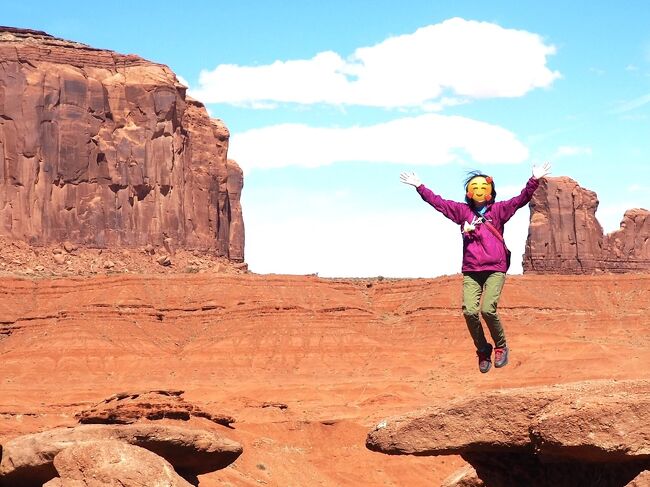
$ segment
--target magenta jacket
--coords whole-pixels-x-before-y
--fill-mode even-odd
[[[462,272],[498,271],[507,272],[506,251],[504,244],[486,225],[479,223],[473,231],[463,234],[463,227],[465,222],[472,223],[475,215],[468,204],[444,199],[427,188],[422,184],[416,188],[422,198],[445,216],[461,226],[461,232],[463,239],[463,251]],[[522,192],[517,196],[505,201],[490,203],[484,217],[503,235],[504,225],[515,213],[519,209],[526,205],[539,185],[539,181],[531,176]]]

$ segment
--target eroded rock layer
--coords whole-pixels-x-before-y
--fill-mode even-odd
[[[499,433],[508,431],[523,446],[531,437],[520,432],[531,424],[521,412],[550,398],[545,418],[535,430],[549,440],[546,451],[551,455],[556,441],[573,450],[566,437],[556,439],[546,433],[563,418],[569,419],[567,431],[579,431],[583,424],[561,413],[594,403],[566,403],[548,392],[533,394],[530,402],[500,390],[599,380],[619,382],[650,379],[650,313],[650,279],[638,274],[580,276],[512,275],[503,290],[499,310],[508,335],[510,364],[481,375],[462,314],[462,275],[432,279],[321,279],[314,276],[183,274],[145,276],[128,274],[66,279],[0,279],[0,444],[4,446],[19,437],[65,426],[76,428],[82,416],[98,422],[129,422],[134,418],[156,425],[174,424],[218,433],[242,445],[243,452],[231,466],[201,475],[199,487],[317,485],[326,487],[437,486],[465,463],[458,454],[443,456],[382,455],[364,448],[368,429],[385,418],[474,397],[476,410],[469,428],[494,442],[510,441]],[[594,437],[606,450],[608,437],[617,442],[622,434],[631,440],[649,421],[639,422],[639,430],[615,428],[622,423],[613,421],[610,435],[605,437],[608,417]],[[632,416],[634,404],[612,393],[602,409]],[[218,416],[237,418],[230,428],[213,420]],[[451,440],[462,440],[449,430]],[[174,400],[182,389],[183,401]]]
[[[596,193],[581,187],[573,180],[567,177],[544,179],[531,200],[531,219],[523,264],[524,272],[534,272],[572,274],[580,274],[602,272],[650,272],[650,211],[643,209],[631,209],[625,213],[619,230],[605,236],[603,230],[595,215],[599,203]]]
[[[221,121],[210,119],[204,105],[186,96],[186,89],[168,67],[150,62],[134,55],[125,55],[55,38],[42,32],[0,27],[0,200],[0,235],[23,240],[35,245],[67,241],[90,247],[157,245],[168,239],[177,247],[208,250],[237,261],[244,259],[244,229],[239,199],[243,182],[241,171],[235,162],[227,159],[229,131]]]
[[[132,392],[119,393],[114,395],[91,408],[79,412],[74,416],[83,424],[130,424],[142,419],[152,420],[171,419],[182,421],[187,421],[192,416],[206,418],[213,422],[227,426],[235,422],[235,419],[228,415],[211,413],[185,401],[182,397],[183,391],[156,390],[158,391]]]

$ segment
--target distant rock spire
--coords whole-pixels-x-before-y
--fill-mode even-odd
[[[650,272],[650,211],[643,209],[628,210],[623,217],[620,229],[605,236],[603,230],[595,215],[599,203],[596,193],[581,187],[573,179],[566,177],[549,178],[542,181],[530,202],[531,214],[530,223],[523,263],[524,272],[570,274],[591,274],[601,272],[621,273],[626,272]]]

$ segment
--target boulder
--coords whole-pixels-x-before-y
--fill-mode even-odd
[[[380,421],[368,435],[366,443],[368,448],[385,453],[423,455],[458,454],[474,468],[480,480],[490,486],[524,485],[531,486],[556,485],[562,486],[587,485],[600,481],[605,485],[624,485],[641,472],[650,469],[650,381],[599,381],[553,386],[502,390],[459,399],[450,404]]]
[[[58,428],[39,433],[27,435],[12,439],[3,445],[0,466],[0,485],[16,487],[39,485],[57,476],[53,463],[55,456],[63,450],[72,446],[106,440],[117,440],[144,448],[162,457],[173,465],[175,470],[184,476],[194,476],[214,471],[223,468],[236,460],[242,451],[241,445],[209,431],[156,424],[143,423],[124,425],[81,425],[71,428]]]
[[[61,487],[127,487],[150,486],[181,487],[191,487],[192,485],[176,473],[171,464],[159,456],[146,449],[116,440],[106,440],[79,444],[64,449],[54,457],[54,465],[58,474]]]

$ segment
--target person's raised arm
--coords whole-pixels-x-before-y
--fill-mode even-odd
[[[453,201],[444,199],[426,187],[414,172],[405,172],[400,174],[400,180],[402,183],[414,186],[424,201],[428,203],[443,214],[444,216],[458,224],[462,224],[465,220],[464,213],[464,208],[466,205]]]
[[[501,220],[505,223],[512,217],[517,210],[529,203],[535,191],[538,187],[541,180],[551,173],[551,165],[549,162],[545,162],[542,166],[533,166],[532,171],[532,177],[528,180],[526,185],[520,194],[506,201],[500,202],[499,206],[499,210],[501,214]]]

